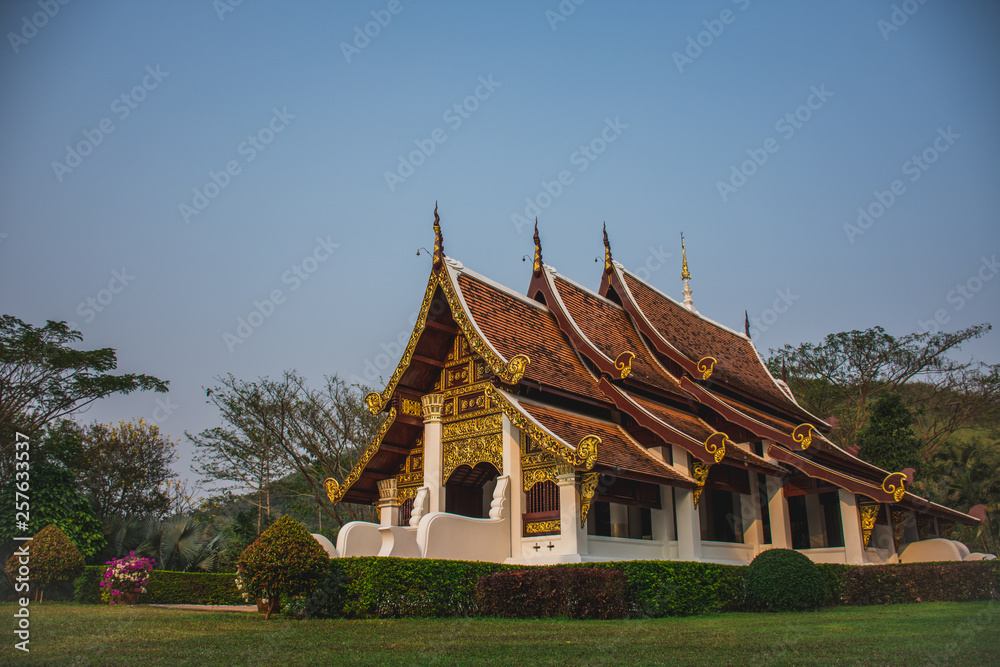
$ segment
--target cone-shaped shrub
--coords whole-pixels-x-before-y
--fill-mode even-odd
[[[42,601],[45,587],[55,583],[73,580],[83,572],[85,563],[82,555],[76,546],[58,526],[50,524],[35,535],[32,541],[27,542],[29,577],[30,584],[36,591],[36,600]],[[8,560],[6,569],[13,576],[18,576],[23,556],[15,552]]]
[[[287,516],[283,516],[258,537],[256,541],[246,548],[239,558],[237,584],[245,599],[252,600],[256,598],[267,600],[279,598],[288,598],[311,593],[325,577],[330,562],[326,552],[303,526]]]
[[[796,551],[788,549],[772,549],[763,552],[754,559],[748,568],[746,580],[746,602],[749,609],[763,611],[794,611],[815,609],[822,605],[825,599],[825,586],[823,576],[816,564],[806,556]]]

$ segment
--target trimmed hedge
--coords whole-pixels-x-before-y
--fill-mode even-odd
[[[561,617],[573,619],[614,619],[627,617],[628,607],[625,591],[626,577],[621,571],[610,569],[549,567],[500,572],[480,577],[476,587],[476,599],[481,615],[509,618],[538,618]]]
[[[756,611],[771,611],[776,612],[813,610],[823,605],[826,597],[825,579],[814,562],[807,556],[791,549],[770,549],[757,555],[746,570],[745,603],[748,609]]]
[[[621,571],[626,577],[626,593],[632,616],[655,618],[721,611],[737,611],[743,609],[745,566],[739,566],[683,561],[625,561],[563,565],[555,567],[575,567],[604,568]]]
[[[842,595],[843,578],[846,572],[856,569],[859,566],[853,565],[830,563],[821,563],[816,565],[823,577],[826,592],[824,606],[837,606],[843,604]]]
[[[146,593],[140,595],[139,603],[154,604],[194,604],[217,605],[241,605],[245,603],[235,585],[235,574],[224,573],[180,572],[153,570]],[[84,573],[74,581],[74,600],[81,603],[90,604],[100,603],[100,590],[99,585],[106,566],[86,566]]]
[[[851,570],[843,576],[843,596],[845,605],[866,605],[940,601],[966,601],[1000,599],[1000,561],[979,561],[974,562],[920,563],[858,567]]]
[[[478,612],[475,593],[477,580],[482,576],[516,568],[509,565],[482,562],[376,557],[351,557],[331,560],[326,582],[315,595],[323,595],[334,602],[327,604],[324,611],[316,614],[337,616],[336,599],[341,596],[344,601],[340,614],[349,618],[385,618],[471,616]],[[336,592],[337,580],[344,587],[341,593]],[[319,610],[319,604],[312,607]]]

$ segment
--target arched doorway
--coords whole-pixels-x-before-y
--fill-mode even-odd
[[[445,507],[446,512],[474,518],[488,518],[493,493],[499,473],[491,463],[482,462],[473,467],[464,464],[459,466],[453,471],[445,485],[446,492]]]

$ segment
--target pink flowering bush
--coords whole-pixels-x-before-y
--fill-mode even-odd
[[[154,565],[153,559],[136,557],[132,550],[127,557],[112,560],[107,562],[107,567],[100,584],[102,601],[112,604],[123,601],[123,596],[132,593],[145,593]]]

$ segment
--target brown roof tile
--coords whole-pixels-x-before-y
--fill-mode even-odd
[[[553,315],[543,305],[526,303],[524,297],[517,297],[464,272],[459,274],[457,282],[472,317],[491,345],[508,360],[518,354],[526,354],[530,360],[525,373],[527,379],[592,399],[605,400],[594,377],[583,365],[573,348],[560,331]]]
[[[652,356],[624,310],[619,306],[556,275],[553,284],[568,313],[580,330],[592,344],[609,359],[614,360],[623,352],[631,350],[635,355],[629,380],[642,382],[671,394],[688,398],[687,393],[681,390],[676,379],[671,377]]]
[[[681,305],[666,297],[627,271],[622,271],[621,275],[636,304],[655,329],[680,352],[694,362],[708,355],[714,357],[717,361],[712,379],[720,381],[759,399],[802,417],[809,416],[778,387],[764,366],[751,342],[741,336],[692,313]]]
[[[651,454],[640,444],[631,438],[621,427],[616,424],[526,401],[519,401],[520,406],[543,426],[563,440],[574,447],[587,435],[595,435],[601,438],[601,443],[597,449],[598,456],[597,463],[610,468],[620,467],[622,471],[642,474],[674,482],[694,483],[691,479],[682,474]]]

